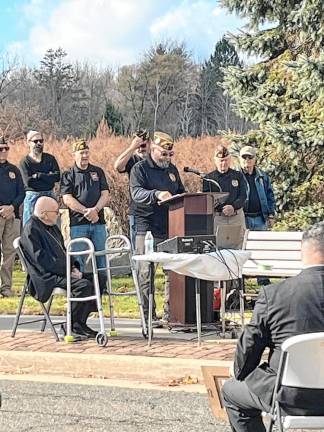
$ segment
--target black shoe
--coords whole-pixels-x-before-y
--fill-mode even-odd
[[[81,325],[82,329],[84,332],[88,337],[89,338],[96,338],[96,337],[98,333],[98,332],[94,330],[89,327],[85,324],[85,323]]]
[[[89,338],[89,336],[88,334],[83,327],[83,324],[79,323],[74,323],[72,328],[72,332],[80,336],[86,336],[84,337]]]

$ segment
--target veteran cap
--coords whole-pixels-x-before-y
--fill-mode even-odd
[[[154,144],[155,144],[161,147],[166,150],[172,150],[174,143],[174,142],[171,136],[165,133],[156,131],[154,134],[153,140]]]
[[[224,158],[228,156],[229,156],[229,152],[227,148],[223,145],[220,144],[216,146],[214,156],[218,158]]]
[[[84,140],[79,140],[75,142],[74,142],[72,146],[72,151],[75,152],[84,150],[89,149],[88,143]]]
[[[256,149],[254,147],[250,146],[245,146],[241,148],[240,152],[240,156],[248,155],[254,157],[256,156]]]
[[[142,139],[144,141],[148,141],[150,137],[149,132],[148,133],[147,129],[138,129],[133,135],[133,137],[138,137]]]

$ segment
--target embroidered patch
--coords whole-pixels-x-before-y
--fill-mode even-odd
[[[234,179],[233,181],[232,179],[232,186],[234,187],[238,187],[239,183],[238,180]]]
[[[169,173],[169,177],[172,182],[175,182],[176,181],[176,177],[175,174],[171,173]]]
[[[99,177],[97,172],[90,172],[91,179],[94,181],[99,181]]]
[[[16,176],[15,172],[9,171],[9,178],[12,179],[16,179]]]

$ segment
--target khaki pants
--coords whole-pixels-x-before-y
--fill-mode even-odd
[[[7,220],[1,217],[0,218],[0,244],[1,262],[0,277],[1,281],[0,292],[8,289],[11,290],[12,288],[12,276],[14,261],[16,253],[13,244],[14,239],[20,235],[20,220],[12,218]]]
[[[153,263],[148,262],[144,261],[139,261],[137,265],[139,286],[142,294],[143,308],[144,313],[146,320],[148,316],[149,304],[149,294],[150,288],[152,288],[153,296],[153,320],[157,319],[156,318],[155,290],[154,279],[157,265]],[[169,319],[169,273],[166,271],[164,271],[165,277],[165,282],[164,289],[165,293],[164,304],[164,313],[163,318],[167,320]],[[141,234],[136,234],[136,254],[141,255],[145,253],[145,233]],[[154,250],[156,250],[156,245],[166,239],[164,238],[158,238],[154,237]]]
[[[241,249],[243,244],[244,236],[245,228],[246,230],[245,218],[244,214],[243,209],[240,209],[235,212],[237,213],[232,216],[226,216],[222,214],[216,213],[214,217],[214,233],[216,233],[217,227],[217,226],[224,225],[239,225],[242,227],[240,237],[237,246],[237,248]]]

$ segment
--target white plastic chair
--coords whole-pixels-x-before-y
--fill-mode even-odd
[[[294,336],[286,340],[282,345],[282,353],[276,382],[271,410],[269,414],[270,420],[267,431],[270,432],[274,424],[276,424],[280,432],[290,429],[324,429],[324,416],[283,415],[281,411],[282,409],[278,400],[278,393],[281,386],[284,386],[309,389],[322,389],[324,392],[324,332],[318,332]],[[324,405],[324,401],[319,399],[318,403]]]

